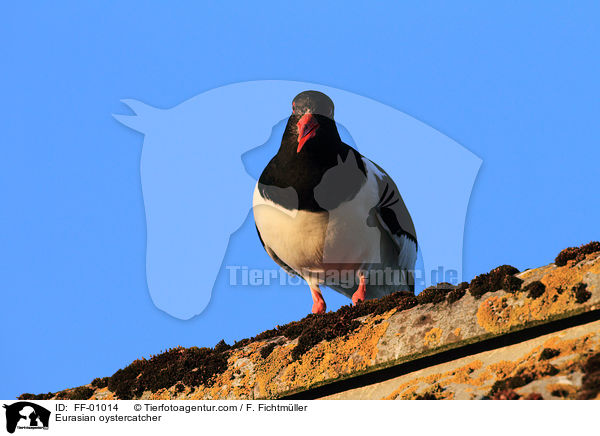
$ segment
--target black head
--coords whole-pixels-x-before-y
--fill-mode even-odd
[[[330,119],[334,119],[334,105],[332,100],[326,95],[318,91],[308,90],[297,95],[292,102],[293,113],[301,116],[307,113],[324,116]]]
[[[353,152],[353,160],[347,162],[356,162],[356,166],[365,174],[364,166],[360,154],[342,142],[334,118],[334,105],[331,99],[323,93],[315,91],[304,91],[293,98],[293,111],[288,120],[278,152],[269,163],[259,178],[259,190],[263,196],[291,208],[314,211],[324,211],[324,206],[315,200],[315,189],[321,182],[325,173],[348,159],[348,154]],[[287,189],[293,187],[293,201],[281,194],[281,190],[271,189],[271,187]],[[327,202],[327,207],[331,207],[331,202]]]
[[[320,138],[323,143],[331,142],[331,140],[339,140],[339,136],[333,120],[334,108],[333,102],[329,97],[322,93],[317,91],[304,91],[296,96],[292,103],[292,114],[289,121],[287,131],[295,135],[296,151],[299,154],[305,143],[310,141],[314,143],[313,138]]]

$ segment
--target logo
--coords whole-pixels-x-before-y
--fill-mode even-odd
[[[47,430],[49,425],[50,416],[51,412],[43,407],[34,403],[25,401],[21,401],[10,405],[2,405],[6,410],[6,428],[9,433],[14,433],[16,429],[42,429]]]

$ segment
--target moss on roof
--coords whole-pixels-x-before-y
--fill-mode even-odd
[[[379,299],[362,302],[355,306],[344,306],[336,311],[306,317],[237,342],[231,346],[222,341],[213,348],[174,348],[157,355],[137,360],[108,377],[94,379],[89,385],[52,394],[22,394],[21,399],[82,398],[128,399],[133,398],[180,399],[274,398],[434,354],[533,325],[600,307],[600,254],[594,242],[575,249],[562,250],[559,263],[519,273],[513,266],[503,265],[458,286],[444,283],[428,288],[416,297],[408,292],[398,292]],[[516,374],[514,379],[498,379],[498,386],[489,390],[488,397],[510,397],[524,376]],[[403,392],[403,397],[445,397],[433,384],[429,392]],[[598,376],[595,371],[590,371],[586,390]],[[567,258],[564,265],[557,265]]]

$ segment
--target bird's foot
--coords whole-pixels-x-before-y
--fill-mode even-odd
[[[326,311],[326,304],[324,300],[320,300],[322,301],[315,302],[313,303],[312,308],[312,313],[314,314],[318,314],[325,313]]]
[[[355,305],[360,301],[365,301],[366,297],[366,291],[365,278],[361,274],[360,281],[357,291],[352,295],[352,299],[353,305]]]
[[[311,287],[311,292],[313,300],[312,311],[313,314],[318,314],[325,313],[326,311],[326,304],[319,289],[317,287],[316,289]]]

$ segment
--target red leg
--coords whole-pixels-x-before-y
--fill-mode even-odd
[[[312,313],[318,314],[319,313],[325,313],[326,309],[326,304],[319,288],[315,286],[310,288],[313,300]]]
[[[352,301],[355,306],[359,301],[365,301],[366,297],[366,290],[365,279],[363,275],[361,275],[359,285],[357,290],[352,296]]]

